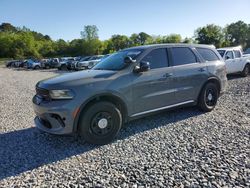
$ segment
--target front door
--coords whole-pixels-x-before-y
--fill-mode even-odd
[[[172,67],[169,67],[169,63],[168,59],[167,50],[166,48],[160,48],[152,50],[141,60],[150,63],[150,70],[144,72],[138,73],[134,73],[133,79],[133,95],[134,105],[133,103],[134,108],[132,116],[140,115],[149,112],[168,106],[175,103],[173,76],[173,71]]]
[[[227,51],[225,55],[225,61],[227,74],[233,73],[235,72],[234,68],[235,64],[235,61],[233,51]]]

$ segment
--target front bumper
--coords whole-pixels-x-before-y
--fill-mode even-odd
[[[70,134],[74,132],[74,119],[72,109],[69,104],[69,108],[65,107],[65,103],[67,103],[67,101],[59,101],[44,102],[36,96],[34,96],[33,99],[33,107],[36,114],[36,116],[34,120],[35,124],[35,126],[41,130],[49,133],[61,135],[66,134]]]

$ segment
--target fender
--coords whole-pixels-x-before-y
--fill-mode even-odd
[[[125,114],[125,120],[127,117],[127,109],[128,109],[126,104],[127,104],[125,99],[118,92],[114,91],[106,91],[101,93],[100,93],[93,96],[88,99],[82,103],[78,111],[74,120],[73,129],[74,132],[78,131],[77,130],[78,123],[80,116],[80,115],[82,111],[86,106],[88,103],[92,101],[101,97],[113,97],[120,100],[121,101],[123,106],[124,106],[126,111]]]

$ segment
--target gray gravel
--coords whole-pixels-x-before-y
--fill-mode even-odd
[[[127,124],[113,143],[102,146],[94,146],[85,143],[77,137],[63,136],[55,136],[43,133],[36,129],[33,122],[34,114],[31,101],[36,81],[62,73],[53,70],[41,71],[29,71],[0,68],[0,187],[49,187],[53,186],[64,187],[186,187],[250,187],[250,77],[244,78],[233,76],[229,78],[228,90],[220,99],[217,108],[210,113],[202,113],[195,108],[188,108],[162,113]]]

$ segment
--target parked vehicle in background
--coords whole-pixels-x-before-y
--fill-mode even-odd
[[[28,60],[23,64],[27,67],[25,68],[32,69],[40,69],[41,67],[41,65],[40,61],[36,60],[28,59],[30,60]]]
[[[221,93],[225,90],[227,81],[226,74],[225,63],[218,53],[215,48],[207,45],[175,44],[161,44],[136,47],[122,50],[109,56],[98,64],[93,69],[83,72],[77,72],[41,81],[36,84],[36,94],[33,98],[33,102],[34,110],[36,114],[35,123],[38,128],[44,131],[55,134],[69,134],[77,131],[88,142],[96,144],[104,144],[112,141],[121,128],[123,123],[133,119],[139,118],[157,111],[188,105],[198,105],[200,109],[206,112],[213,110]]]
[[[248,48],[244,51],[244,55],[250,55],[250,48]]]
[[[46,69],[51,68],[56,68],[59,62],[59,58],[50,58],[52,59],[48,59],[46,60],[41,62],[41,64],[42,68]]]
[[[250,73],[250,57],[243,57],[243,53],[242,52],[241,47],[228,47],[224,48],[220,48],[218,49],[217,50],[221,56],[225,61],[227,74],[238,73],[245,77],[246,76]]]
[[[66,57],[68,58],[60,58],[62,59],[58,62],[57,66],[58,70],[68,70],[68,63],[72,62],[70,61],[75,61],[75,58],[71,57]]]
[[[77,65],[81,62],[87,61],[93,56],[87,56],[80,58],[75,64],[75,70],[81,70],[79,69],[78,68],[79,65]]]
[[[18,60],[12,60],[5,63],[6,68],[7,67],[14,67],[16,62],[18,62]]]
[[[49,63],[49,59],[42,59],[41,62],[41,68],[45,69],[49,69],[50,67]]]
[[[77,64],[77,70],[81,70],[90,69],[100,62],[100,61],[106,57],[108,56],[100,55],[96,55],[91,57],[87,60],[83,61],[82,61],[78,63]]]

